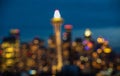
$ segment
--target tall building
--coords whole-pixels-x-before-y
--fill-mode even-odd
[[[72,51],[72,47],[71,49],[72,43],[72,35],[71,37],[72,33],[71,35],[72,29],[72,25],[68,24],[64,26],[65,32],[63,34],[63,51],[66,50],[70,51],[69,52],[69,63],[72,64],[73,64]],[[65,46],[66,46],[66,47],[65,48]]]
[[[10,31],[10,35],[11,37],[15,37],[15,45],[14,43],[15,52],[16,54],[15,53],[16,61],[17,63],[19,61],[19,57],[20,47],[20,30],[18,29],[11,29]]]
[[[60,71],[63,65],[62,60],[62,54],[61,41],[61,26],[63,22],[63,20],[60,14],[59,10],[55,10],[53,18],[52,17],[51,22],[54,27],[55,34],[56,44],[57,58],[58,61],[57,66],[57,70]]]
[[[8,67],[12,67],[13,66],[15,62],[15,57],[16,59],[15,54],[16,54],[15,51],[15,37],[6,37],[4,38],[3,38],[1,46],[2,50],[2,65],[3,65],[1,69],[3,71],[8,69]],[[5,65],[5,69],[4,67]]]

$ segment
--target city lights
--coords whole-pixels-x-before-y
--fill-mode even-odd
[[[102,53],[102,49],[97,49],[97,53],[99,54]]]
[[[108,47],[104,48],[103,52],[104,50],[104,53],[111,53],[112,49],[111,51],[111,48],[106,48]]]
[[[101,63],[102,61],[99,57],[96,61],[97,63]]]
[[[72,42],[72,46],[76,46],[78,44],[76,42]]]
[[[31,75],[36,75],[37,71],[36,73],[36,70],[30,70],[29,73]]]
[[[86,37],[90,37],[92,33],[90,30],[91,29],[86,29],[84,34]]]
[[[7,42],[4,42],[1,46],[2,48],[6,48],[10,46],[11,45]]]
[[[61,27],[63,23],[63,18],[62,18],[59,10],[55,10],[54,13],[53,17],[51,20],[51,24],[53,25],[54,29],[54,33],[48,37],[48,39],[44,41],[43,39],[36,37],[32,38],[34,39],[28,42],[20,42],[21,38],[20,37],[20,30],[18,29],[11,29],[9,33],[9,36],[4,37],[0,45],[0,75],[1,76],[1,74],[5,74],[10,73],[15,76],[20,76],[17,74],[28,76],[44,76],[42,75],[49,76],[72,76],[95,76],[99,75],[99,73],[102,75],[112,76],[116,76],[117,75],[112,75],[113,72],[119,73],[120,69],[120,58],[119,54],[115,54],[112,47],[109,45],[109,41],[102,37],[99,37],[96,39],[93,38],[92,33],[90,29],[86,29],[82,36],[75,38],[77,37],[72,37],[73,26],[70,24],[66,24],[64,27],[64,32],[62,32],[61,31]],[[8,76],[12,76],[10,75],[5,75]],[[62,36],[61,37],[61,32],[62,34]],[[77,74],[72,74],[75,73]],[[46,43],[47,41],[47,45]]]
[[[54,22],[54,26],[56,24],[60,24],[64,21],[63,20],[60,14],[59,10],[55,10],[54,15],[51,21],[53,24]]]
[[[98,37],[97,40],[98,43],[104,43],[104,38],[100,37]]]
[[[14,53],[7,53],[6,55],[5,53],[5,58],[10,58],[14,57]]]
[[[54,15],[53,19],[54,18],[61,18],[61,16],[59,10],[55,10]]]
[[[14,62],[14,60],[12,59],[7,59],[6,62],[7,67],[8,66],[12,66]]]
[[[71,30],[73,28],[72,25],[68,24],[63,27],[66,29]]]
[[[93,48],[93,44],[90,42],[88,42],[87,45],[89,48]]]
[[[8,47],[10,48],[6,48],[6,52],[10,52],[8,53],[14,52],[14,48],[12,47]]]

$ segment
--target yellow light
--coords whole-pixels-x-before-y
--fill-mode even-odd
[[[2,48],[9,47],[11,45],[9,43],[5,42],[1,45]]]
[[[5,56],[5,58],[10,58],[14,56],[13,53],[6,53]]]
[[[76,42],[72,42],[72,46],[76,46],[77,45]]]
[[[53,18],[52,21],[55,22],[62,22],[63,21],[62,18]]]
[[[63,19],[61,17],[59,10],[55,10],[54,15],[51,21],[52,21],[53,24],[63,23]]]
[[[85,36],[87,37],[91,36],[92,32],[88,29],[86,29],[85,32]]]
[[[56,74],[57,67],[58,66],[54,65],[52,67],[52,73],[55,74]]]
[[[83,59],[87,62],[88,61],[88,57],[86,57]]]
[[[27,66],[29,66],[29,67],[34,65],[35,63],[33,59],[28,59],[27,62]]]
[[[100,53],[98,54],[102,53],[102,49],[97,49],[97,53]]]
[[[12,47],[10,47],[6,49],[6,52],[14,52],[14,48]]]
[[[81,55],[80,60],[84,60],[84,57],[82,56]]]
[[[12,65],[14,61],[12,60],[14,59],[8,59],[6,62],[7,67],[8,66]]]
[[[99,57],[96,62],[99,63],[103,62],[102,61]]]
[[[69,53],[66,49],[64,52],[63,50],[63,55],[66,56],[70,55],[69,54]]]
[[[112,49],[111,51],[111,48],[106,48],[102,51],[104,51],[104,53],[111,53]]]
[[[100,37],[98,37],[97,40],[98,43],[104,43],[104,38]]]
[[[93,52],[92,55],[95,59],[96,58],[98,57],[98,54],[95,52]]]

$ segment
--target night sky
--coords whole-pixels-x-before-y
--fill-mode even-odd
[[[53,28],[51,24],[50,25],[50,20],[53,16],[54,11],[55,9],[59,9],[62,17],[65,19],[64,23],[62,26],[62,31],[64,31],[63,27],[64,27],[65,24],[69,24],[73,25],[73,39],[75,39],[77,37],[83,37],[83,34],[86,28],[90,28],[93,33],[93,38],[95,39],[99,36],[101,36],[109,40],[110,41],[110,45],[114,48],[120,49],[120,32],[120,0],[0,0],[0,39],[2,39],[2,37],[7,36],[10,29],[15,28],[16,28],[20,29],[21,33],[21,40],[24,41],[28,41],[32,40],[35,36],[39,36],[41,38],[45,40],[47,40],[50,34],[53,34]]]

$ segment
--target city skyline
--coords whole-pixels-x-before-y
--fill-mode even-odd
[[[99,36],[102,36],[110,41],[110,45],[111,44],[113,48],[119,48],[120,50],[119,41],[120,37],[119,33],[120,31],[119,12],[120,14],[119,5],[119,0],[114,0],[116,1],[110,0],[97,0],[99,1],[91,0],[72,0],[66,1],[62,0],[58,1],[52,0],[53,1],[43,0],[25,0],[27,1],[22,0],[14,1],[16,0],[7,1],[1,0],[1,6],[0,11],[1,9],[0,16],[0,27],[1,25],[0,32],[0,38],[1,38],[8,35],[8,31],[13,28],[17,28],[20,29],[22,42],[23,41],[28,41],[32,40],[35,36],[38,36],[46,41],[51,33],[52,35],[53,33],[53,27],[50,23],[50,19],[53,17],[53,13],[55,9],[59,9],[61,13],[62,18],[63,17],[65,21],[63,25],[62,26],[62,32],[64,32],[64,30],[63,28],[65,24],[69,24],[73,25],[73,31],[72,29],[73,35],[73,39],[75,39],[77,37],[83,37],[84,32],[86,28],[90,28],[93,33],[93,38],[95,38]]]

